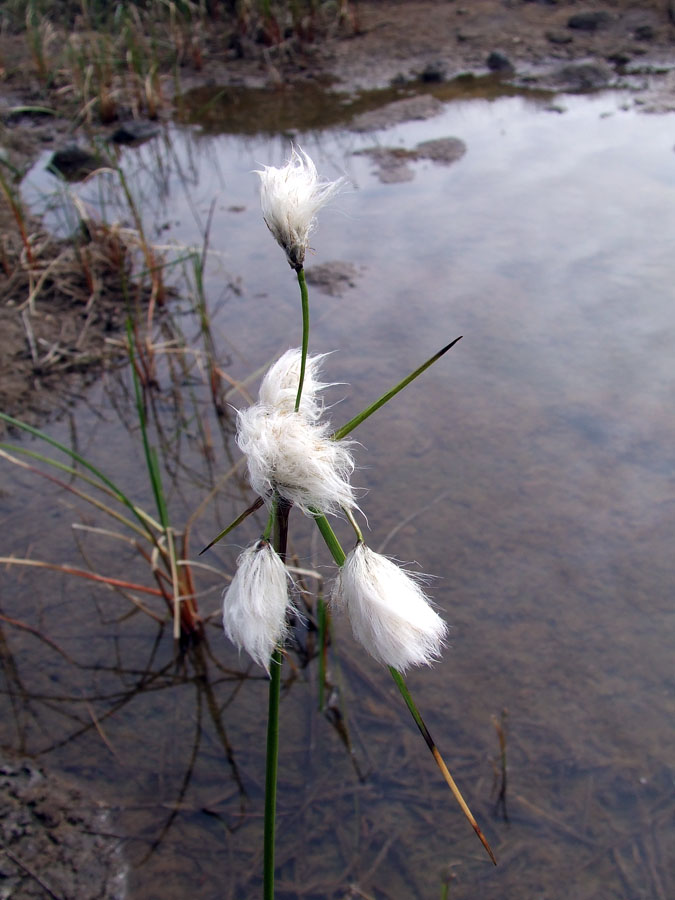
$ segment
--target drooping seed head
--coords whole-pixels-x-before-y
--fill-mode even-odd
[[[334,586],[332,600],[336,606],[347,609],[354,636],[375,659],[402,672],[414,665],[429,665],[440,656],[447,632],[447,626],[434,609],[419,585],[410,575],[386,557],[373,551],[360,541],[348,555]]]
[[[238,648],[246,650],[253,659],[269,673],[270,660],[274,650],[282,641],[286,633],[286,613],[291,604],[288,588],[288,572],[280,557],[266,540],[261,540],[243,551],[238,558],[235,575],[223,595],[223,622],[225,633]]]

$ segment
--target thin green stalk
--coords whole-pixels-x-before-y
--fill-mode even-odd
[[[301,294],[302,312],[302,325],[303,323],[302,336],[301,363],[298,388],[295,405],[295,412],[299,410],[304,381],[309,338],[309,310],[308,291],[305,276],[304,267],[300,266],[296,271]]]
[[[390,666],[389,671],[411,714],[426,743],[454,796],[494,864],[498,863],[488,843],[469,808],[461,794],[429,732],[413,699],[402,675],[394,668]],[[346,556],[327,518],[319,513],[314,513],[315,521],[337,565],[341,567],[345,563]]]
[[[264,900],[274,900],[274,873],[276,810],[279,742],[279,716],[282,658],[280,649],[276,648],[271,658],[268,709],[266,760],[265,808],[264,829],[264,883],[263,894]]]
[[[438,360],[460,340],[462,336],[459,336],[439,351],[390,390],[385,393],[376,401],[340,428],[335,431],[332,436],[336,441],[345,437],[359,425],[402,390]]]
[[[263,896],[264,900],[274,900],[276,803],[278,771],[279,737],[279,716],[282,657],[281,650],[278,646],[271,656],[266,755],[266,772],[263,869],[264,875]],[[290,505],[276,496],[272,509],[273,523],[273,547],[285,564],[286,559]]]
[[[147,433],[147,416],[135,362],[135,344],[131,322],[127,319],[127,334],[137,410],[147,467],[151,482],[160,521],[164,530],[169,528],[168,512],[162,486],[158,458],[155,448],[150,446]]]

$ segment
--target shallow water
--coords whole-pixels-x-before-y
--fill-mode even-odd
[[[313,352],[337,350],[324,365],[338,403],[330,415],[339,424],[460,333],[465,337],[444,359],[358,431],[358,463],[370,543],[433,574],[432,594],[453,629],[442,663],[409,677],[425,719],[501,862],[493,869],[441,780],[386,673],[354,646],[346,624],[338,622],[329,668],[351,730],[352,755],[317,707],[317,660],[288,681],[282,708],[278,867],[278,897],[437,897],[448,877],[451,898],[667,898],[674,888],[672,592],[675,570],[672,241],[675,200],[675,116],[641,116],[623,94],[590,97],[453,99],[437,117],[364,134],[338,126],[311,132],[283,121],[326,176],[346,175],[350,185],[321,217],[310,264],[344,260],[356,266],[355,286],[337,297],[311,291]],[[248,898],[259,894],[264,775],[265,680],[226,644],[213,620],[208,654],[175,666],[170,633],[141,616],[115,622],[129,608],[118,597],[71,579],[16,569],[4,576],[3,612],[39,628],[79,665],[74,666],[26,631],[4,627],[3,743],[78,775],[114,811],[130,865],[129,898]],[[232,379],[245,379],[300,337],[296,281],[260,219],[254,168],[284,161],[289,136],[270,137],[268,127],[231,134],[224,128],[173,125],[165,138],[122,153],[122,161],[158,241],[197,246],[215,197],[206,287],[219,358]],[[75,435],[83,452],[149,506],[150,498],[134,428],[127,372],[112,373],[48,432],[67,442]],[[11,552],[80,563],[68,526],[79,514],[70,495],[12,471],[0,501]],[[171,511],[179,523],[237,456],[228,422],[221,431],[195,378],[199,407],[215,438],[213,466],[200,454],[196,420],[186,419],[179,448],[170,441]],[[411,161],[409,181],[383,185],[365,147],[405,147],[451,135],[464,141],[468,152],[453,166]],[[239,479],[230,479],[212,511],[194,526],[194,552],[251,499]],[[134,552],[86,536],[92,566],[148,580]],[[492,717],[508,709],[508,822],[495,807],[499,749]],[[293,545],[303,565],[329,566],[304,522],[293,520]],[[211,562],[230,572],[237,552],[262,526],[249,520],[240,533],[211,552]],[[172,434],[178,418],[168,370],[162,367],[157,401],[166,432]],[[82,190],[89,203],[115,211],[114,191],[101,179]],[[217,611],[220,577],[204,572],[202,610]],[[185,297],[173,305],[189,339],[199,334]],[[31,190],[48,186],[36,170]]]

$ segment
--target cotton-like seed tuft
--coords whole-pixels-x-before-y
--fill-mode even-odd
[[[263,379],[259,392],[259,400],[262,405],[279,412],[290,413],[294,412],[301,367],[301,350],[297,348],[286,351],[270,368]],[[323,360],[327,354],[307,356],[301,399],[298,413],[309,422],[317,422],[321,416],[324,408],[318,394],[330,385],[319,380],[318,375]]]
[[[440,656],[447,632],[447,626],[434,609],[417,582],[401,568],[383,555],[376,553],[360,541],[348,555],[335,583],[332,599],[336,606],[347,610],[354,636],[375,659],[402,672],[413,665],[429,665]]]
[[[237,443],[247,458],[249,480],[253,490],[267,500],[276,489],[279,495],[309,515],[315,510],[327,515],[339,513],[341,507],[352,508],[356,506],[354,491],[349,481],[355,465],[347,441],[333,441],[329,436],[329,425],[308,423],[300,413],[275,411],[259,403],[238,413]]]
[[[286,613],[291,604],[288,589],[288,572],[280,557],[266,540],[261,540],[243,551],[238,558],[235,575],[223,595],[223,622],[225,633],[238,648],[246,650],[252,658],[268,672],[272,654],[277,645],[281,643],[286,633]]]
[[[257,172],[261,180],[261,205],[264,219],[271,233],[286,254],[289,264],[296,270],[302,268],[309,243],[309,236],[316,223],[316,214],[341,188],[344,180],[328,181],[320,180],[314,163],[304,151],[292,148],[291,156],[284,167],[265,166]]]

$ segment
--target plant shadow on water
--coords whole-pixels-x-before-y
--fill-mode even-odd
[[[364,134],[339,130],[302,136],[302,146],[347,172],[356,189],[340,202],[346,215],[323,218],[316,240],[318,261],[330,254],[360,267],[356,288],[317,303],[313,339],[320,351],[342,348],[331,373],[366,370],[366,389],[336,388],[334,421],[345,421],[447,337],[466,335],[443,371],[435,371],[357,435],[378,457],[377,468],[362,472],[373,539],[383,547],[397,522],[396,553],[444,576],[434,593],[453,629],[443,664],[413,677],[427,720],[500,859],[494,872],[450,799],[381,670],[357,652],[339,620],[330,652],[326,714],[318,711],[318,661],[310,610],[309,648],[291,648],[283,686],[277,895],[281,898],[386,898],[459,897],[668,898],[673,886],[672,676],[669,640],[673,525],[672,306],[668,223],[673,200],[671,141],[660,123],[621,109],[621,98],[599,98],[567,98],[563,116],[518,98],[450,104],[440,117]],[[131,866],[129,897],[246,899],[260,894],[266,677],[238,656],[220,635],[219,597],[239,547],[260,534],[264,517],[255,516],[233,543],[216,547],[194,573],[207,638],[175,659],[170,626],[155,622],[128,599],[131,588],[96,587],[64,575],[11,567],[3,575],[2,620],[2,744],[78,776],[109,809]],[[292,284],[280,283],[259,215],[252,168],[288,150],[242,125],[243,138],[179,129],[120,158],[133,193],[169,257],[177,293],[154,320],[154,355],[144,387],[152,439],[157,445],[173,522],[185,523],[208,495],[209,505],[192,522],[192,547],[201,546],[252,501],[237,464],[230,407],[248,401],[266,364],[295,337],[296,299]],[[8,544],[5,553],[51,560],[72,560],[71,521],[83,566],[147,585],[149,568],[133,547],[93,532],[102,521],[61,487],[14,469],[1,501]],[[130,371],[112,371],[49,434],[95,461],[141,505],[153,502],[143,470]],[[416,161],[413,180],[401,185],[379,185],[360,151],[374,144],[409,147],[452,133],[469,148],[456,168]],[[331,571],[302,521],[293,521],[293,550],[311,596]],[[119,190],[99,181],[84,186],[87,202],[115,209]],[[490,717],[508,707],[508,730],[496,733]],[[206,233],[210,250],[198,279],[189,260],[201,257]],[[504,757],[509,771],[504,804],[498,805]],[[283,129],[310,127],[289,119]]]

